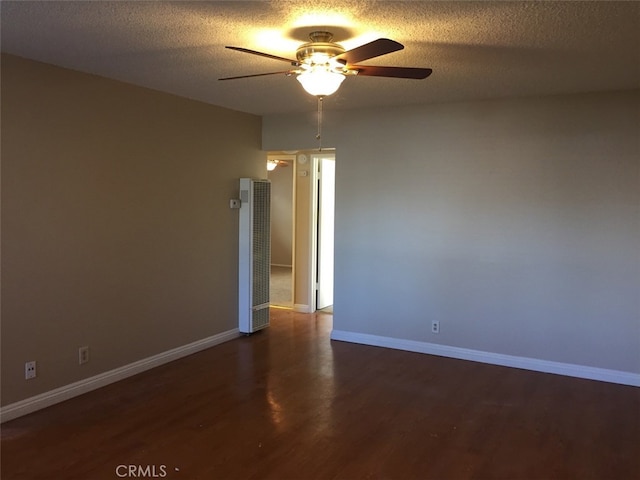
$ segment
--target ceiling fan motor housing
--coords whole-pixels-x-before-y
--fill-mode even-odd
[[[333,58],[346,52],[345,49],[337,43],[331,42],[333,36],[330,32],[322,31],[316,31],[309,35],[311,42],[304,44],[297,49],[296,54],[297,60],[302,64],[311,66],[316,65],[323,65],[328,63]]]

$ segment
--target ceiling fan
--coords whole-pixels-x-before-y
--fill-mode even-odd
[[[308,93],[320,97],[335,93],[346,76],[358,75],[412,79],[424,79],[432,73],[431,68],[398,67],[360,65],[357,63],[403,49],[404,45],[389,39],[381,38],[347,51],[339,44],[332,42],[333,34],[326,31],[314,31],[309,36],[311,41],[302,45],[297,49],[295,60],[240,47],[228,46],[226,48],[289,63],[293,68],[282,71],[222,78],[218,80],[229,80],[270,75],[284,74],[288,76],[294,75]]]

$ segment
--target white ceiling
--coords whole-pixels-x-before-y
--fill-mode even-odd
[[[197,2],[175,1],[1,1],[1,50],[20,56],[131,83],[238,110],[262,115],[314,110],[316,100],[305,93],[294,78],[278,75],[220,82],[220,77],[286,70],[289,64],[223,48],[227,45],[239,46],[294,59],[296,46],[307,41],[308,33],[320,27],[334,32],[335,40],[349,49],[377,38],[387,37],[403,43],[406,49],[362,63],[375,65],[430,67],[435,73],[425,80],[390,79],[375,77],[348,77],[338,92],[325,100],[325,108],[341,109],[494,98],[640,88],[640,2],[547,2],[485,1],[475,2],[371,1],[219,1]]]

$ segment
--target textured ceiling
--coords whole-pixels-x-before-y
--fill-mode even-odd
[[[335,40],[348,49],[384,36],[403,43],[406,49],[362,63],[375,65],[429,67],[435,71],[427,80],[390,79],[374,77],[348,77],[338,92],[325,101],[326,108],[339,109],[552,94],[640,88],[640,2],[482,2],[290,1],[167,2],[53,1],[2,1],[0,5],[2,50],[20,56],[131,83],[238,110],[262,115],[314,110],[316,100],[304,92],[294,78],[280,75],[219,82],[220,77],[287,70],[287,63],[225,49],[227,44],[294,58],[296,46],[307,41],[308,33],[321,27],[335,33]]]

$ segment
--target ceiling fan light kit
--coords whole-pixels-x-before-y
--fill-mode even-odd
[[[272,171],[276,169],[278,167],[286,167],[288,166],[288,162],[284,160],[270,159],[268,160],[267,161],[267,171],[271,172]]]
[[[336,92],[345,78],[343,74],[324,69],[320,69],[315,67],[298,75],[296,78],[301,84],[305,91],[310,94],[316,96],[327,96]]]

